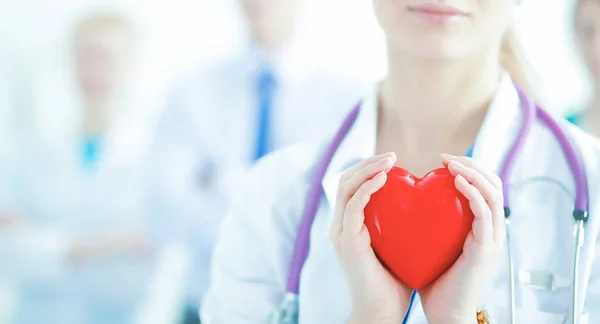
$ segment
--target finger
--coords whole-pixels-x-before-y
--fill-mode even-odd
[[[392,157],[384,156],[383,158],[375,162],[365,166],[359,170],[356,171],[352,177],[345,180],[341,180],[338,186],[338,190],[336,206],[336,214],[342,214],[348,201],[365,182],[372,178],[380,172],[388,172],[392,168],[395,161]]]
[[[362,230],[364,223],[364,210],[370,199],[372,194],[373,194],[383,187],[387,179],[387,174],[384,172],[380,172],[372,179],[364,183],[351,198],[346,206],[343,218],[342,227],[342,233],[347,233],[351,235],[356,235]]]
[[[392,152],[388,152],[379,155],[375,155],[368,158],[362,161],[356,165],[344,172],[344,173],[340,179],[340,183],[345,182],[353,176],[357,172],[363,168],[367,166],[377,162],[387,157],[391,157],[395,164],[396,158],[396,154]]]
[[[387,165],[392,164],[390,157],[386,157],[384,154],[382,159],[376,160],[372,163],[364,166],[362,172],[364,180],[360,183],[353,183],[349,183],[347,179],[345,180],[340,179],[340,182],[338,186],[338,194],[337,194],[335,210],[330,232],[331,239],[335,245],[337,238],[342,232],[344,217],[349,202],[355,194],[359,187],[368,181],[367,179],[372,178],[384,169],[387,168]],[[357,170],[359,174],[362,170]],[[355,182],[358,180],[354,179]]]
[[[448,169],[453,176],[461,175],[480,192],[484,199],[491,205],[498,204],[498,200],[501,191],[498,188],[494,187],[492,183],[478,171],[472,168],[468,167],[457,161],[451,161],[448,165]],[[492,208],[494,206],[489,206]]]
[[[390,157],[384,157],[384,158],[376,162],[366,166],[359,170],[355,173],[342,185],[341,192],[348,199],[355,194],[362,185],[364,183],[382,171],[386,173],[390,171],[394,164],[394,159]]]
[[[498,188],[502,188],[502,182],[500,178],[495,174],[486,168],[482,166],[473,159],[469,157],[459,157],[447,154],[442,154],[442,161],[443,165],[447,167],[452,161],[456,161],[461,163],[467,167],[474,169],[483,175],[494,187]]]
[[[388,171],[391,166],[385,164],[391,164],[387,159],[391,159],[392,167],[396,160],[396,155],[392,152],[382,154],[373,156],[364,160],[344,173],[339,179],[337,199],[331,231],[330,235],[333,241],[342,232],[342,220],[346,206],[349,200],[359,187],[367,179],[374,176],[381,171],[381,166]],[[355,184],[348,186],[348,180],[365,168],[369,169],[363,181],[357,185]]]
[[[356,192],[360,186],[368,180],[372,178],[380,172],[387,172],[392,168],[395,161],[395,154],[381,154],[379,159],[370,158],[364,161],[371,161],[372,163],[363,165],[361,169],[349,171],[342,176],[339,181],[334,214],[334,218],[331,229],[331,235],[332,239],[341,233],[342,227],[342,218],[347,204],[350,199]],[[350,178],[346,175],[348,172],[354,175]]]
[[[474,237],[478,242],[484,242],[494,239],[493,234],[492,215],[491,211],[480,192],[461,175],[457,175],[455,179],[455,185],[458,191],[462,193],[469,202],[470,207],[473,213],[474,217],[472,229]]]
[[[500,244],[503,244],[505,237],[505,222],[503,206],[503,193],[501,189],[490,184],[484,176],[476,170],[464,166],[461,162],[453,161],[447,166],[452,174],[460,174],[470,183],[479,190],[482,195],[487,202],[492,212],[492,220],[494,241]]]
[[[392,165],[396,162],[396,157],[394,153],[387,153],[371,157],[363,161],[356,166],[345,172],[339,179],[337,199],[343,199],[336,205],[344,207],[348,200],[356,191],[361,184],[367,179],[372,177],[381,171],[389,166],[389,161],[391,160]],[[363,176],[365,179],[360,184],[349,187],[348,182],[358,173],[365,170],[366,169],[367,174]]]

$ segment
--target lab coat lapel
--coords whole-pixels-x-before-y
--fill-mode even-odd
[[[343,172],[363,160],[375,154],[376,146],[377,115],[378,97],[378,87],[374,87],[373,91],[360,103],[361,107],[359,113],[355,122],[335,153],[322,182],[325,195],[328,201],[331,205],[335,204],[336,195],[339,178]],[[326,145],[330,145],[330,140]]]
[[[483,166],[499,175],[506,156],[516,137],[517,133],[521,126],[523,116],[519,96],[517,91],[510,77],[506,73],[502,79],[495,97],[491,104],[475,142],[473,153],[473,158]]]

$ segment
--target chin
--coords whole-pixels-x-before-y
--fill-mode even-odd
[[[414,55],[425,59],[440,60],[458,60],[462,58],[467,58],[471,52],[461,48],[457,48],[450,46],[439,45],[437,46],[430,46],[425,48],[421,48],[413,50]]]

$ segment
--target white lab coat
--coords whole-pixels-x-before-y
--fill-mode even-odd
[[[261,63],[269,61],[272,65],[277,81],[272,113],[272,129],[271,138],[275,149],[313,138],[321,138],[333,132],[347,112],[369,89],[366,82],[321,67],[309,60],[302,58],[302,50],[292,42],[268,57],[257,48],[253,48],[242,56],[228,60],[179,83],[171,94],[170,99],[159,124],[152,154],[151,188],[149,205],[155,223],[152,227],[162,232],[155,234],[155,241],[161,243],[171,240],[182,240],[194,249],[195,260],[189,286],[189,302],[199,303],[208,285],[209,262],[219,224],[227,209],[230,194],[252,164],[258,130],[258,105],[256,80]]]
[[[148,256],[126,255],[101,258],[74,264],[68,260],[68,254],[73,243],[77,238],[90,238],[128,231],[146,231],[142,211],[141,162],[144,134],[140,124],[119,116],[105,138],[97,170],[86,169],[82,163],[82,142],[75,127],[65,131],[59,136],[25,139],[19,142],[19,153],[11,167],[8,187],[9,197],[3,211],[12,212],[25,218],[28,222],[24,227],[2,232],[0,236],[0,276],[10,280],[18,292],[15,319],[15,323],[116,323],[129,323],[138,302],[143,299],[152,264]]]
[[[203,323],[212,324],[264,323],[271,312],[277,309],[285,291],[288,271],[313,167],[322,151],[323,145],[306,145],[285,150],[264,159],[255,169],[235,200],[228,217],[224,220],[215,252],[210,289],[203,306]],[[517,271],[545,271],[554,275],[558,286],[557,291],[529,289],[518,283],[516,293],[517,323],[562,323],[571,305],[570,290],[574,221],[572,217],[574,185],[568,166],[557,142],[544,125],[537,121],[516,164],[511,178],[507,184],[512,202],[512,251]],[[311,249],[301,275],[299,320],[301,324],[324,323],[345,323],[351,311],[351,301],[348,286],[329,237],[338,179],[344,168],[374,154],[377,122],[377,97],[374,91],[364,102],[357,121],[335,155],[322,183],[325,193],[312,228],[310,243]],[[600,323],[600,253],[596,248],[599,224],[600,144],[566,122],[562,125],[582,150],[589,182],[591,217],[587,224],[586,243],[581,256],[580,288],[582,313],[581,323]],[[492,170],[498,171],[521,123],[521,114],[517,93],[507,76],[501,86],[484,122],[474,148],[474,158]],[[487,287],[482,287],[481,306],[487,309],[495,323],[508,323],[509,281],[507,256],[503,257]],[[417,299],[409,323],[426,323],[422,307]]]

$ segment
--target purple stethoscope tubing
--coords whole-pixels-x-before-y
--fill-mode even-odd
[[[335,153],[358,117],[361,104],[358,104],[348,115],[318,164],[313,175],[312,181],[305,205],[302,219],[295,242],[295,246],[287,282],[287,292],[291,293],[298,294],[299,288],[300,274],[304,263],[308,255],[309,247],[309,237],[312,225],[318,209],[320,200],[323,193],[321,182]]]
[[[584,166],[578,152],[570,141],[561,127],[548,113],[530,99],[520,87],[516,86],[523,111],[523,122],[521,127],[512,147],[504,160],[499,176],[503,183],[508,183],[509,178],[513,167],[523,147],[534,122],[535,118],[539,119],[553,134],[562,149],[570,169],[576,186],[575,201],[574,211],[584,212],[588,210],[589,199],[587,179]],[[510,207],[510,197],[508,193],[508,186],[504,186],[503,189],[505,209]]]
[[[526,141],[536,119],[543,123],[551,132],[558,142],[563,152],[573,177],[575,185],[575,199],[573,216],[577,222],[576,231],[576,240],[580,241],[579,247],[575,252],[573,299],[573,310],[577,304],[577,280],[579,251],[582,246],[582,240],[584,225],[588,218],[589,193],[585,169],[580,153],[566,135],[560,124],[530,98],[525,93],[520,87],[516,86],[523,112],[523,121],[511,148],[504,159],[499,176],[504,184],[508,183],[512,169]],[[347,116],[333,139],[324,152],[317,164],[313,174],[309,191],[305,203],[302,220],[299,227],[295,241],[295,246],[287,278],[286,293],[278,318],[280,320],[271,323],[289,323],[284,319],[291,319],[293,313],[297,314],[300,276],[310,248],[310,232],[323,195],[322,180],[337,150],[347,135],[357,119],[360,111],[361,103],[359,103]],[[505,218],[510,218],[510,197],[508,193],[508,186],[503,186]],[[509,257],[511,264],[511,316],[514,324],[514,274],[512,268],[512,259]],[[572,317],[576,319],[577,312],[573,311]],[[506,242],[509,246],[509,255],[510,257],[510,242]]]

